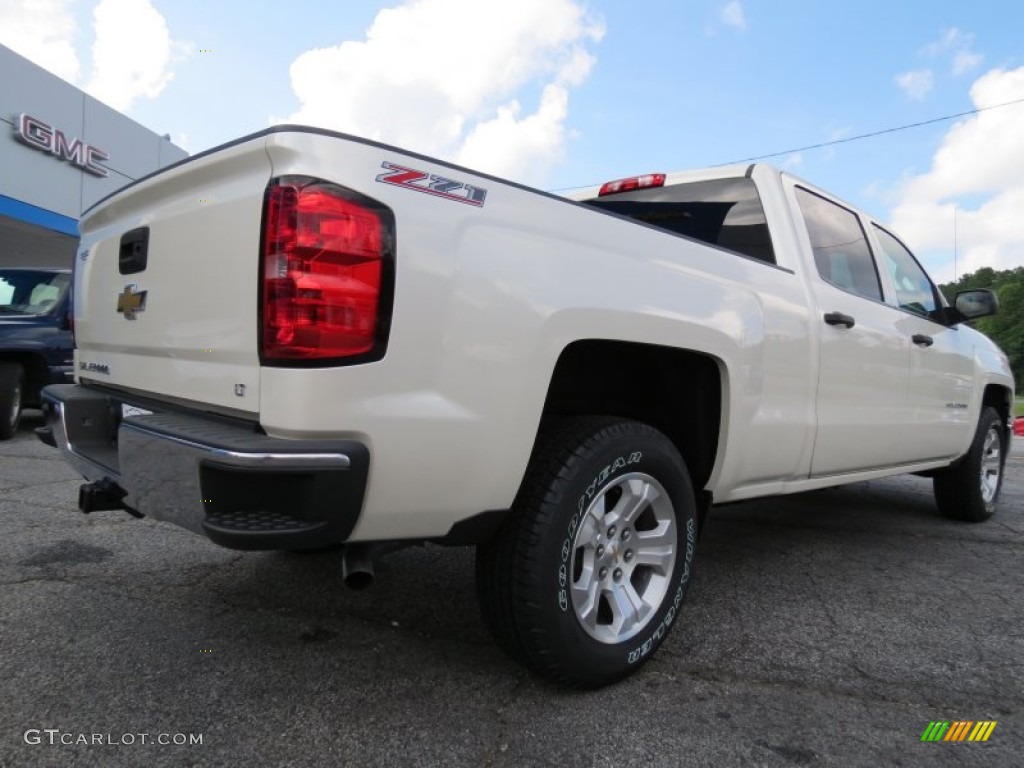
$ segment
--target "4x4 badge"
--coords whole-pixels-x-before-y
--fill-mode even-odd
[[[117,312],[122,313],[126,319],[131,320],[135,319],[136,313],[145,310],[147,291],[138,291],[137,284],[130,284],[125,286],[124,290],[117,298]]]

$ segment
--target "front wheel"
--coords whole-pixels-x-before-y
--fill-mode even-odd
[[[517,661],[556,682],[587,688],[599,687],[625,677],[647,661],[664,640],[677,617],[692,575],[697,529],[696,501],[685,465],[674,445],[656,429],[641,423],[606,417],[584,417],[567,420],[541,437],[508,520],[493,541],[478,548],[477,583],[482,613],[500,645]]]
[[[995,409],[986,406],[982,411],[974,439],[967,453],[956,465],[936,473],[933,479],[933,490],[940,511],[949,518],[970,522],[981,522],[992,516],[1000,493],[1005,459],[1005,437],[1003,420]]]
[[[24,371],[20,364],[8,362],[0,363],[0,441],[13,437],[17,430],[21,415],[24,383]]]

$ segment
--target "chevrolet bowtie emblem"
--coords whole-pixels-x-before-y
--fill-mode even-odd
[[[131,320],[135,319],[136,313],[145,310],[147,291],[137,291],[137,284],[130,284],[125,286],[124,290],[117,298],[117,312],[122,313],[126,319]]]

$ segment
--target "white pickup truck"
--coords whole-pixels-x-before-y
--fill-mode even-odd
[[[80,491],[81,510],[120,509],[181,525],[229,548],[302,550],[339,544],[345,583],[361,587],[373,580],[373,558],[388,548],[425,541],[477,545],[477,581],[482,613],[503,649],[531,669],[570,686],[597,687],[625,676],[651,656],[676,620],[691,576],[699,523],[709,506],[911,472],[931,475],[939,510],[961,520],[980,521],[993,514],[1009,443],[1014,384],[1005,355],[962,321],[996,311],[990,291],[965,291],[950,306],[900,240],[876,220],[797,178],[760,164],[620,180],[562,198],[367,140],[310,128],[281,125],[210,150],[139,181],[95,205],[82,220],[73,291],[77,383],[47,387],[48,426],[40,431],[89,482]]]

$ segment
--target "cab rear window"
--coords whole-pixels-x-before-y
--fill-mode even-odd
[[[726,249],[745,256],[773,264],[776,260],[762,204],[755,184],[751,179],[744,177],[693,182],[633,191],[585,201],[587,205],[631,218],[657,228]]]

